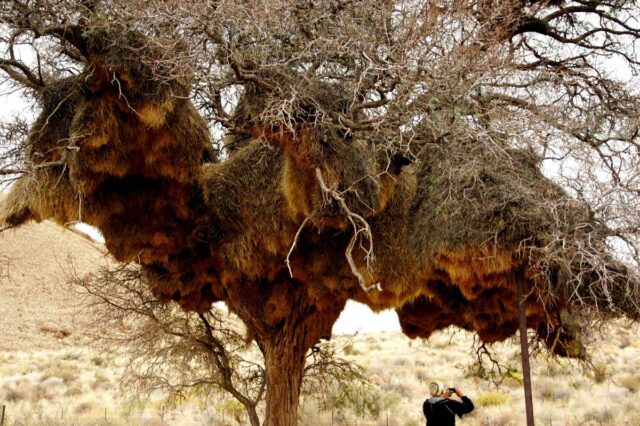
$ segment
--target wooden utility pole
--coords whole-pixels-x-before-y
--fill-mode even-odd
[[[2,405],[1,411],[0,414],[0,426],[4,425],[5,411],[6,408],[5,405]]]
[[[521,357],[524,389],[527,426],[534,426],[534,419],[532,393],[531,378],[529,358],[529,352],[527,334],[525,302],[526,302],[526,297],[524,296],[523,281],[524,280],[518,279],[516,284],[517,286],[517,295],[519,303],[519,330],[521,350]]]

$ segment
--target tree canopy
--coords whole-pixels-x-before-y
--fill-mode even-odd
[[[206,312],[214,301],[224,300],[249,327],[266,357],[267,423],[296,407],[304,354],[319,338],[326,337],[348,298],[360,301],[375,309],[396,308],[405,334],[424,337],[451,324],[477,332],[486,343],[503,339],[518,330],[515,282],[524,283],[528,296],[527,325],[557,355],[585,356],[581,337],[594,318],[639,317],[640,99],[632,83],[639,70],[640,4],[636,1],[488,0],[466,1],[172,1],[91,1],[13,0],[0,3],[2,87],[7,91],[19,90],[35,103],[40,116],[32,124],[19,117],[2,123],[3,176],[14,184],[2,214],[6,226],[50,218],[64,224],[80,220],[100,228],[115,259],[141,264],[157,297],[178,301],[185,309]],[[284,370],[292,372],[285,384],[275,376]]]

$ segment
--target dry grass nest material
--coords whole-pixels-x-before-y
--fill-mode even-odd
[[[625,315],[638,319],[638,277],[606,253],[606,229],[595,221],[587,206],[574,200],[542,174],[535,154],[501,145],[451,139],[425,146],[414,165],[393,153],[372,149],[367,141],[342,133],[340,128],[315,124],[321,111],[343,109],[339,96],[320,97],[291,116],[292,125],[265,123],[261,109],[268,108],[248,94],[235,117],[247,123],[232,139],[237,143],[225,161],[216,163],[212,157],[207,125],[188,100],[175,94],[189,92],[185,82],[157,79],[144,63],[138,64],[120,50],[97,48],[82,75],[55,83],[44,92],[43,110],[30,135],[27,156],[35,171],[21,178],[4,204],[2,215],[6,224],[51,218],[61,223],[84,221],[102,229],[108,248],[118,260],[141,264],[157,296],[178,301],[184,308],[206,311],[212,301],[225,299],[230,291],[245,290],[248,305],[258,303],[252,295],[269,294],[263,304],[277,306],[276,312],[290,312],[280,305],[288,300],[263,289],[295,274],[296,285],[307,286],[309,304],[330,305],[332,300],[357,299],[375,308],[396,307],[406,334],[427,337],[434,331],[452,324],[475,331],[486,341],[502,340],[517,329],[516,281],[523,281],[529,296],[528,323],[557,354],[581,356],[580,334],[584,323],[567,320],[575,310],[596,310],[605,316]],[[369,285],[380,283],[383,291],[365,293],[355,274]],[[351,260],[348,247],[355,241]]]

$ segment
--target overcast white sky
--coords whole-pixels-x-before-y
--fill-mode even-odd
[[[354,334],[355,332],[364,333],[386,331],[400,331],[400,327],[398,317],[394,310],[388,310],[378,313],[373,313],[366,305],[352,301],[348,301],[346,306],[333,328],[333,334]]]

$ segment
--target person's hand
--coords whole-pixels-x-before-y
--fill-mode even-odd
[[[456,395],[457,393],[458,397],[463,397],[464,395],[460,389],[459,387],[455,387]]]

